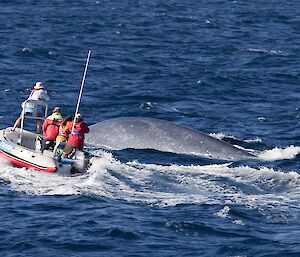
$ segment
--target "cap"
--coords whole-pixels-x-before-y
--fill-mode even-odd
[[[55,113],[55,112],[59,112],[60,114],[61,110],[60,107],[55,107],[52,112]]]
[[[43,82],[36,82],[35,87],[34,85],[34,89],[43,89],[44,87],[42,83]]]
[[[81,114],[79,113],[77,113],[75,117],[76,118],[82,118]]]
[[[62,119],[62,118],[61,114],[57,113],[55,113],[52,115],[55,120],[61,121]]]

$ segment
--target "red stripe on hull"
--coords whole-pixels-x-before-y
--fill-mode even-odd
[[[0,156],[4,159],[8,161],[11,165],[21,168],[24,167],[28,169],[30,169],[41,172],[47,172],[52,173],[57,171],[57,169],[52,167],[43,167],[34,165],[16,158],[14,156],[10,155],[7,153],[3,151],[0,151]]]

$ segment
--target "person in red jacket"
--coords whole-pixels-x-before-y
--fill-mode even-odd
[[[46,149],[53,149],[57,135],[59,134],[59,127],[61,123],[62,119],[61,113],[59,107],[55,107],[53,110],[52,114],[46,118],[42,126],[42,129],[44,137],[44,143],[42,147],[42,151]]]
[[[69,157],[70,155],[76,151],[76,149],[81,150],[83,149],[84,143],[84,134],[89,132],[89,128],[88,127],[84,122],[82,117],[79,113],[76,115],[74,129],[69,136],[67,143],[65,146],[64,151],[62,157],[65,158]],[[73,124],[72,122],[72,126],[73,128]]]

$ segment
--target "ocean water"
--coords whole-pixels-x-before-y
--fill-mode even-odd
[[[162,119],[193,128],[247,149],[261,152],[258,161],[222,162],[150,150],[94,151],[99,157],[86,175],[75,177],[64,177],[14,168],[1,161],[0,168],[0,243],[0,256],[237,256],[300,256],[300,156],[299,132],[300,62],[300,2],[295,0],[244,1],[238,0],[187,1],[102,0],[54,1],[0,1],[0,120],[1,128],[11,127],[21,110],[20,105],[36,81],[42,81],[51,95],[50,107],[62,106],[64,116],[74,113],[88,49],[92,53],[80,109],[87,124],[94,124],[115,117],[149,117]]]

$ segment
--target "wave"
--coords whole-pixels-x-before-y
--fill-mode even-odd
[[[210,136],[215,138],[221,140],[225,138],[229,138],[237,140],[238,138],[235,137],[230,135],[226,135],[225,133],[218,132],[220,133],[209,133]]]
[[[252,48],[248,48],[247,51],[252,52],[264,53],[274,55],[285,55],[287,54],[282,51],[283,50],[266,49]]]
[[[258,137],[253,139],[248,139],[242,140],[234,136],[225,134],[225,133],[220,132],[218,133],[211,133],[209,134],[210,136],[220,140],[228,139],[232,139],[245,142],[248,143],[262,143],[262,140],[259,138]]]
[[[33,48],[25,47],[21,49],[20,53],[24,56],[37,57],[41,58],[54,59],[61,59],[61,56],[56,52],[55,51],[43,48]]]
[[[267,161],[272,161],[281,160],[294,159],[300,152],[300,147],[295,146],[291,145],[283,149],[276,147],[270,150],[266,150],[260,153],[258,156],[259,159]]]
[[[113,157],[111,153],[105,152],[97,152],[101,157],[95,159],[88,173],[77,177],[63,177],[56,174],[39,173],[11,167],[4,163],[0,163],[0,180],[7,182],[12,189],[30,195],[83,195],[95,198],[139,204],[153,205],[161,207],[174,206],[179,204],[240,205],[250,209],[285,208],[298,208],[300,203],[300,175],[295,171],[284,172],[265,167],[253,168],[247,166],[231,167],[231,163],[208,165],[204,166],[194,165],[187,166],[175,165],[166,166],[154,164],[143,164],[136,161],[123,163]]]
[[[231,217],[230,212],[231,212],[231,208],[229,206],[225,205],[224,208],[223,208],[216,213],[215,215],[220,218],[232,220],[232,224],[233,223],[237,225],[245,226],[246,225],[244,221],[239,219],[235,219]]]
[[[251,149],[250,147],[254,146],[255,143],[259,144],[259,146],[266,147],[260,138],[248,139],[243,140],[235,137],[231,135],[227,135],[223,133],[210,133],[209,135],[217,139],[228,141],[233,144],[237,148],[244,150],[248,152],[253,152],[258,158],[259,159],[265,161],[270,161],[285,160],[294,159],[300,152],[300,147],[295,146],[291,145],[285,148],[280,148],[276,147],[272,149],[263,150],[259,150]],[[244,143],[248,143],[246,144],[248,145],[244,146],[238,145]]]

